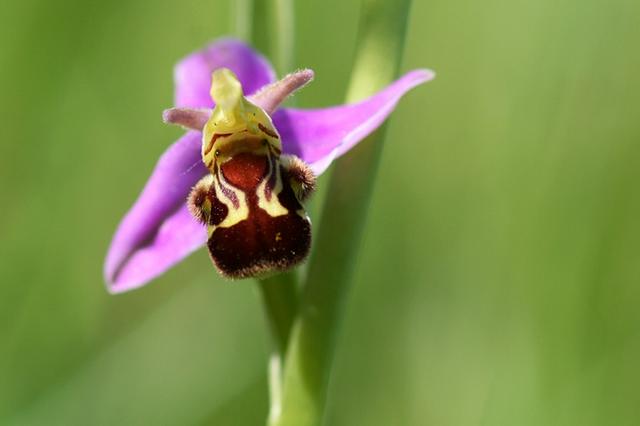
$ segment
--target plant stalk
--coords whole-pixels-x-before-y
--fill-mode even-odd
[[[268,423],[279,416],[281,411],[282,395],[283,364],[292,326],[297,312],[298,302],[298,276],[295,270],[258,281],[272,343],[271,353],[269,359],[269,383],[270,405]],[[281,73],[292,69],[293,55],[293,5],[291,0],[241,0],[236,5],[237,34],[253,44],[258,50],[276,59],[277,72]],[[241,16],[244,12],[250,15]],[[250,30],[243,30],[244,26]]]
[[[270,426],[320,426],[323,420],[328,386],[336,341],[363,231],[383,142],[386,127],[382,126],[336,164],[332,174],[314,254],[311,261],[298,312],[291,335],[285,363],[281,412],[270,422]],[[391,82],[397,75],[401,59],[410,4],[410,0],[364,0],[355,59],[347,101],[352,102],[370,95]]]

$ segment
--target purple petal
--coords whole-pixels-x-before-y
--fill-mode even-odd
[[[242,85],[245,95],[250,95],[265,85],[272,83],[276,78],[274,70],[268,60],[241,41],[233,39],[223,39],[211,44],[203,49],[188,56],[177,64],[174,73],[176,90],[175,97],[175,106],[196,108],[203,107],[212,107],[213,103],[209,94],[211,83],[211,77],[213,70],[223,67],[229,68],[235,73]]]
[[[295,154],[310,165],[314,172],[318,175],[325,171],[334,159],[345,153],[380,126],[393,110],[401,97],[412,88],[434,78],[435,74],[428,70],[416,70],[408,73],[381,91],[366,100],[353,104],[313,110],[283,109],[276,112],[273,117],[274,123],[282,138],[284,153]]]
[[[164,272],[204,245],[207,239],[206,227],[195,221],[183,201],[179,209],[165,219],[149,244],[138,248],[131,254],[118,272],[116,279],[110,285],[108,290],[112,293],[118,293],[134,289],[146,283]]]
[[[105,278],[110,292],[119,292],[132,289],[143,284],[150,279],[160,274],[201,245],[206,239],[206,230],[192,219],[186,210],[185,201],[192,186],[208,172],[200,158],[201,133],[192,131],[185,134],[162,155],[140,196],[120,224],[112,241],[105,264]]]

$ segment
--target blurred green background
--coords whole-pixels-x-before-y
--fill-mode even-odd
[[[327,425],[640,425],[640,189],[640,3],[635,0],[486,0],[414,0],[402,71],[427,66],[438,71],[438,79],[413,91],[401,103],[391,121],[364,242],[337,352]],[[218,278],[203,250],[142,290],[109,297],[103,288],[102,263],[112,232],[141,189],[158,156],[181,132],[160,122],[161,111],[172,104],[172,66],[182,56],[233,29],[229,2],[217,1],[67,1],[24,0],[0,4],[0,191],[0,425],[254,425],[263,424],[267,410],[266,360],[268,344],[258,293],[252,282],[229,284]],[[295,64],[316,69],[316,81],[296,97],[299,106],[312,107],[341,103],[347,86],[357,29],[359,1],[327,0],[296,3]]]

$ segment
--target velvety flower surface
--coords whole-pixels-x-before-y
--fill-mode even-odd
[[[275,73],[267,60],[241,41],[224,39],[214,43],[182,60],[175,69],[175,103],[177,108],[186,108],[187,120],[195,130],[189,130],[162,155],[139,197],[121,222],[114,236],[107,255],[104,272],[108,290],[114,294],[139,287],[165,271],[205,244],[207,237],[206,229],[192,217],[186,206],[185,201],[191,189],[208,171],[201,159],[201,126],[194,123],[208,119],[213,105],[209,93],[212,72],[222,67],[233,71],[242,85],[245,94],[253,101],[271,114],[274,125],[280,134],[284,153],[299,156],[317,174],[323,173],[333,160],[346,152],[380,125],[392,111],[400,98],[410,89],[433,78],[434,74],[427,70],[416,70],[408,73],[375,95],[358,103],[318,109],[299,109],[285,108],[273,111],[282,99],[282,86],[286,89],[287,79],[275,84]],[[311,71],[303,71],[291,80],[302,79],[289,93],[313,77]],[[167,119],[182,124],[181,119]],[[174,114],[181,115],[181,109]]]

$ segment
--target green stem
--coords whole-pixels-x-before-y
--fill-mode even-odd
[[[235,6],[238,14],[241,9],[251,9],[254,17],[251,27],[251,40],[254,47],[268,56],[274,62],[277,73],[283,75],[293,70],[294,44],[294,9],[292,0],[253,0],[252,6],[246,7]],[[237,22],[242,22],[242,19],[235,18]]]
[[[272,51],[276,66],[276,69],[280,75],[293,71],[294,45],[294,10],[292,0],[273,0],[273,14],[272,21],[274,26],[278,29],[275,33],[275,45]]]
[[[265,314],[269,328],[272,341],[272,348],[269,360],[268,373],[270,402],[269,417],[269,425],[272,418],[277,418],[281,412],[282,396],[283,364],[293,322],[297,311],[298,301],[297,283],[298,279],[295,271],[291,271],[259,281]]]
[[[271,426],[321,426],[324,412],[328,381],[334,353],[334,346],[342,317],[342,313],[359,247],[385,131],[383,126],[337,163],[333,172],[321,222],[314,255],[309,266],[308,277],[302,296],[298,315],[291,336],[285,364],[281,413],[270,422]],[[410,0],[364,0],[355,64],[347,100],[352,101],[368,96],[392,81],[396,76],[400,64]]]
[[[298,278],[295,270],[271,277],[267,279],[259,280],[259,284],[267,321],[272,339],[272,347],[269,363],[269,385],[270,403],[269,422],[273,419],[278,417],[281,410],[282,394],[283,364],[292,326],[297,312],[298,302]],[[293,8],[290,0],[242,0],[243,5],[236,3],[236,22],[238,26],[238,33],[242,32],[242,23],[247,24],[247,31],[251,36],[246,38],[259,50],[271,57],[277,58],[277,65],[280,72],[291,67],[293,56]],[[251,14],[242,18],[237,15],[247,11]]]
[[[232,8],[232,21],[234,24],[234,32],[235,36],[243,40],[252,40],[252,27],[253,5],[253,0],[234,0]]]
[[[293,35],[293,12],[291,0],[253,0],[252,10],[254,14],[252,36],[254,46],[266,53],[268,57],[278,57],[284,62],[292,61],[293,54],[291,50]],[[283,358],[287,345],[291,328],[297,311],[298,294],[298,280],[296,272],[293,271],[271,277],[265,280],[260,280],[260,286],[265,309],[272,333],[275,348],[280,358]]]
[[[251,27],[251,43],[270,57],[279,52],[283,58],[292,59],[292,53],[282,54],[291,44],[280,44],[279,41],[293,38],[293,25],[287,25],[278,26],[279,23],[291,23],[293,19],[293,10],[285,10],[293,5],[287,0],[279,0],[273,1],[263,0],[241,1],[250,3],[243,5],[236,4],[236,15],[248,10],[252,12],[252,16],[246,17]],[[298,282],[297,274],[293,271],[259,281],[265,311],[276,353],[282,358],[286,349],[292,324],[297,311],[298,296],[297,292]],[[275,46],[269,41],[274,32],[269,29],[278,29],[277,42]]]
[[[253,47],[270,58],[273,54],[271,41],[272,37],[272,22],[270,18],[271,12],[271,0],[252,0],[252,16],[253,16],[251,28],[252,28],[250,41]]]
[[[284,355],[288,344],[290,332],[296,314],[298,301],[297,286],[297,275],[295,271],[286,272],[266,279],[259,280],[259,285],[265,310],[265,313],[275,349],[280,355]]]

